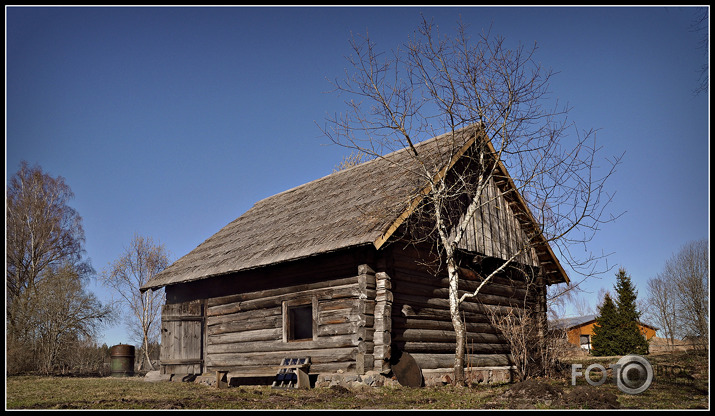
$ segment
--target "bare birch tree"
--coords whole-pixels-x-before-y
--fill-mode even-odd
[[[663,276],[649,279],[647,283],[648,299],[649,308],[646,310],[649,317],[663,332],[672,350],[674,346],[674,339],[679,336],[680,331],[677,316],[678,310],[676,292],[677,289],[673,283]]]
[[[504,38],[484,33],[471,40],[466,27],[459,23],[455,37],[444,36],[424,18],[418,31],[404,46],[391,52],[381,52],[369,37],[354,37],[351,41],[352,50],[345,79],[334,82],[336,92],[347,95],[347,110],[328,119],[323,132],[334,142],[372,157],[379,157],[390,151],[407,148],[412,158],[411,166],[418,165],[422,184],[430,189],[412,215],[420,218],[413,223],[428,227],[419,234],[435,242],[449,278],[448,299],[456,340],[454,370],[457,383],[464,382],[465,324],[460,316],[460,303],[475,297],[491,278],[513,265],[520,256],[539,245],[552,244],[571,268],[586,275],[592,273],[599,256],[577,256],[572,249],[575,244],[588,242],[602,223],[612,220],[604,211],[612,196],[606,194],[604,184],[620,160],[614,157],[600,167],[595,131],[580,132],[566,119],[569,109],[550,102],[549,87],[553,73],[542,68],[535,59],[536,46],[510,48]],[[485,190],[498,176],[503,181],[502,166],[509,170],[513,186],[524,199],[538,228],[529,232],[524,244],[483,278],[481,285],[472,292],[459,291],[458,247],[473,216],[485,202],[500,196],[487,196]],[[445,132],[454,133],[467,126],[475,126],[474,133],[480,136],[468,154],[472,168],[466,176],[454,171],[449,174],[440,174],[416,144]]]
[[[98,302],[94,296],[85,290],[86,280],[95,273],[88,260],[83,259],[84,233],[80,215],[68,204],[74,195],[62,176],[53,177],[44,172],[40,166],[31,166],[23,160],[17,173],[10,178],[7,189],[6,210],[6,334],[8,373],[41,370],[49,373],[54,370],[67,346],[68,340],[85,339],[92,336],[100,326],[112,318],[110,309]]]
[[[101,278],[105,285],[114,289],[119,296],[121,303],[128,308],[131,313],[127,318],[128,328],[141,339],[142,361],[148,363],[149,368],[154,369],[149,356],[149,346],[158,336],[158,330],[161,314],[161,308],[164,302],[164,290],[140,292],[140,289],[147,281],[167,267],[169,263],[169,257],[162,244],[155,244],[152,238],[135,235],[130,244],[125,250],[123,255],[110,265],[108,270],[103,271]]]
[[[68,262],[74,264],[79,272],[86,275],[93,272],[88,262],[82,261],[84,238],[80,215],[68,205],[74,195],[62,176],[53,177],[42,171],[40,166],[31,167],[23,160],[17,173],[10,178],[7,191],[6,212],[6,301],[8,328],[11,335],[21,333],[26,325],[18,318],[33,306],[26,301],[38,283],[46,277],[45,271]]]

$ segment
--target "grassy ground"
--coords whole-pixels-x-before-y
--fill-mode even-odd
[[[253,386],[219,389],[195,383],[145,382],[141,377],[123,378],[87,378],[20,376],[6,378],[6,408],[11,409],[502,409],[525,408],[547,409],[580,408],[598,408],[612,401],[617,408],[656,409],[709,408],[708,356],[685,353],[674,357],[669,355],[647,356],[651,364],[665,363],[681,365],[695,379],[689,380],[656,376],[650,388],[637,396],[621,393],[611,381],[599,387],[588,386],[582,379],[575,387],[571,385],[570,372],[562,378],[496,386],[482,385],[468,388],[448,386],[429,388],[371,388],[353,390],[337,387],[296,391],[274,390],[267,386]],[[599,359],[588,358],[579,360],[585,367]],[[614,360],[600,359],[605,364]]]

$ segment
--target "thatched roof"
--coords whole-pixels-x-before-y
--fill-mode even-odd
[[[308,257],[350,247],[373,245],[378,249],[409,213],[425,186],[423,173],[406,148],[335,173],[259,201],[253,207],[157,275],[143,286],[142,290],[159,288],[163,286],[193,281]],[[454,163],[454,157],[460,155],[475,140],[477,128],[472,125],[453,134],[447,133],[417,144],[420,154],[429,156],[431,176],[439,174]]]

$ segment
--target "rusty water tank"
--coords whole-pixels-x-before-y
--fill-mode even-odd
[[[134,376],[135,347],[131,345],[119,344],[110,348],[111,374],[114,377],[119,377]]]

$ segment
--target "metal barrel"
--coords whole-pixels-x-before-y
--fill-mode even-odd
[[[119,344],[110,348],[111,374],[114,377],[134,376],[134,369],[135,347],[131,345]]]

